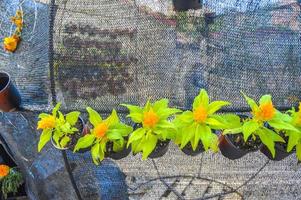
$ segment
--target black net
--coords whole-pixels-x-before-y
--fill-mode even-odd
[[[288,107],[298,100],[300,95],[298,89],[300,82],[300,5],[294,1],[271,2],[265,1],[227,1],[220,3],[204,2],[202,9],[193,11],[176,13],[172,8],[172,1],[100,1],[96,2],[91,0],[74,2],[57,0],[54,27],[54,67],[56,74],[56,91],[59,96],[59,100],[64,102],[69,109],[84,109],[87,105],[92,106],[98,110],[106,112],[124,102],[141,104],[149,98],[156,99],[166,97],[171,100],[172,105],[184,108],[189,108],[193,98],[201,88],[206,88],[214,99],[226,99],[234,103],[230,110],[242,110],[246,106],[239,92],[243,91],[253,97],[257,97],[268,92],[273,95],[275,103],[278,107]]]
[[[190,108],[193,98],[201,88],[206,88],[213,99],[221,99],[233,102],[230,111],[245,111],[247,107],[239,93],[241,90],[253,97],[257,98],[266,93],[272,94],[275,104],[280,108],[290,107],[300,100],[301,67],[300,58],[300,2],[296,0],[203,0],[201,9],[184,12],[174,12],[171,0],[1,0],[0,5],[0,39],[12,33],[12,29],[9,17],[14,15],[17,9],[22,9],[24,13],[25,25],[20,46],[14,54],[9,54],[0,48],[0,69],[9,72],[12,76],[22,95],[23,107],[29,110],[48,111],[52,102],[59,101],[63,103],[66,110],[83,110],[89,105],[104,114],[115,108],[122,111],[119,103],[144,104],[147,99],[169,98],[172,105],[181,108]],[[219,154],[205,153],[195,157],[186,156],[174,145],[170,145],[169,150],[163,158],[141,161],[140,155],[128,157],[119,161],[105,159],[98,167],[92,163],[90,153],[80,154],[66,153],[75,181],[75,187],[67,172],[62,153],[48,144],[41,153],[36,153],[39,134],[36,130],[37,113],[28,111],[23,113],[1,113],[0,118],[1,136],[26,178],[27,193],[30,199],[57,199],[68,200],[78,199],[77,188],[83,200],[104,199],[280,199],[301,199],[301,193],[299,188],[301,172],[294,154],[280,162],[270,161],[259,152],[249,154],[239,160],[231,161]]]

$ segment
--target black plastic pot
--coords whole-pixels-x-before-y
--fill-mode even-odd
[[[186,11],[190,9],[194,9],[194,10],[202,8],[202,0],[173,0],[174,7],[176,11]]]
[[[71,140],[67,146],[67,147],[62,148],[57,145],[53,139],[52,137],[51,140],[51,141],[54,147],[59,150],[69,150],[73,151],[74,148],[79,138],[87,134],[87,127],[84,122],[84,121],[80,116],[78,121],[81,128],[77,127],[80,131],[77,132],[72,135],[71,136]],[[84,153],[90,150],[90,148],[85,148],[87,149],[82,149],[77,152],[79,153]]]
[[[168,151],[168,147],[170,142],[170,140],[165,140],[167,141],[158,141],[156,146],[152,153],[149,156],[149,158],[158,158],[163,156]]]
[[[0,72],[0,110],[2,110],[4,112],[9,112],[17,110],[20,108],[21,101],[21,97],[20,94],[12,82],[9,74],[5,72]]]
[[[219,137],[219,148],[222,155],[232,160],[238,159],[242,157],[248,153],[250,152],[248,150],[244,150],[237,147],[236,147],[228,137],[228,135],[222,135],[222,133]]]
[[[127,148],[126,149],[126,144],[122,151],[116,152],[113,151],[113,143],[109,143],[107,146],[107,153],[106,157],[107,157],[111,158],[115,160],[119,160],[124,158],[128,156],[129,155],[131,151],[131,147],[130,146]]]
[[[192,156],[196,156],[205,151],[205,150],[201,141],[200,141],[198,146],[196,150],[194,151],[192,148],[191,143],[189,143],[182,149],[180,150],[187,155]]]
[[[280,161],[287,157],[293,153],[293,151],[289,152],[286,151],[286,147],[285,149],[280,143],[276,142],[275,145],[275,157],[273,158],[271,153],[269,149],[265,146],[267,145],[262,145],[262,147],[260,149],[261,152],[267,157],[271,160],[278,161]]]

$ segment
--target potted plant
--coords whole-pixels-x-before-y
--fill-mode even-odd
[[[296,155],[298,160],[301,161],[301,103],[300,102],[297,112],[294,107],[285,114],[285,121],[289,123],[294,126],[297,130],[290,130],[280,131],[284,136],[286,143],[283,145],[278,147],[281,157],[284,158],[296,151]]]
[[[186,11],[190,9],[196,9],[194,10],[202,8],[202,0],[173,0],[173,4],[176,11]]]
[[[7,112],[13,111],[19,108],[21,103],[21,97],[18,91],[12,82],[11,78],[9,74],[5,72],[0,72],[0,110]]]
[[[275,129],[280,130],[297,130],[293,126],[283,120],[283,114],[276,109],[273,105],[271,95],[265,95],[261,97],[259,101],[259,105],[252,99],[242,93],[248,104],[251,108],[252,112],[252,117],[242,120],[241,126],[240,126],[226,130],[222,133],[227,135],[231,134],[237,136],[231,137],[227,137],[228,141],[238,149],[244,151],[250,152],[251,151],[255,151],[259,148],[267,148],[268,152],[271,154],[271,158],[275,158],[275,157],[278,152],[277,145],[275,151],[275,144],[280,143],[285,143],[284,139],[275,131]],[[268,128],[267,126],[274,128],[272,129]],[[223,148],[223,145],[220,145],[220,148]],[[262,141],[263,145],[260,144]]]
[[[129,116],[134,123],[138,124],[138,127],[130,136],[127,146],[132,146],[133,153],[136,154],[139,152],[142,152],[142,159],[144,160],[148,158],[157,158],[162,156],[166,153],[168,149],[168,145],[170,141],[174,136],[176,130],[174,124],[168,120],[173,114],[181,112],[179,109],[167,107],[169,103],[168,99],[161,99],[152,103],[148,100],[144,107],[134,106],[136,105],[121,104],[129,109]]]
[[[68,149],[73,150],[74,147],[78,139],[83,135],[84,135],[85,125],[83,120],[80,116],[80,112],[74,111],[69,113],[64,116],[59,110],[61,105],[59,102],[52,110],[52,114],[42,113],[39,116],[40,120],[38,122],[37,129],[41,129],[42,131],[38,145],[38,152],[40,152],[47,142],[52,141],[52,143],[57,149],[64,150]]]
[[[125,157],[130,154],[131,149],[126,146],[129,134],[133,131],[133,128],[125,124],[121,123],[116,111],[114,109],[110,116],[104,120],[102,118],[98,112],[89,107],[88,106],[87,111],[89,115],[89,121],[93,127],[90,132],[90,133],[79,139],[74,149],[74,153],[75,152],[81,149],[85,149],[91,147],[91,153],[93,161],[97,166],[105,157],[110,157],[114,159],[120,159]]]
[[[14,166],[14,168],[10,168],[9,166],[2,164],[0,166],[0,175],[1,195],[1,199],[7,199],[10,195],[8,194],[11,194],[15,196],[18,192],[19,187],[24,183],[22,175]]]
[[[186,111],[181,114],[176,116],[174,123],[177,128],[177,133],[175,138],[175,142],[185,154],[195,156],[204,151],[210,149],[214,151],[214,152],[218,151],[218,136],[216,135],[214,130],[224,127],[223,121],[220,115],[217,115],[216,112],[224,106],[231,104],[225,101],[214,101],[210,103],[210,100],[206,91],[207,90],[202,89],[199,94],[194,100],[192,108],[192,111]]]

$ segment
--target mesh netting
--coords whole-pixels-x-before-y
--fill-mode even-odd
[[[49,110],[50,102],[62,101],[66,110],[84,110],[86,106],[91,106],[103,114],[109,112],[121,103],[142,104],[148,99],[169,98],[172,105],[181,108],[190,108],[193,98],[201,88],[206,88],[213,99],[229,100],[234,104],[227,109],[234,111],[246,110],[246,105],[239,93],[240,89],[254,98],[266,93],[272,94],[276,105],[280,108],[290,107],[300,100],[301,67],[300,58],[300,3],[296,0],[203,0],[202,9],[178,13],[174,11],[171,0],[51,0],[0,0],[0,38],[10,35],[13,30],[9,18],[14,15],[17,9],[22,9],[24,13],[25,25],[20,46],[14,54],[9,54],[0,49],[0,69],[9,72],[12,76],[22,95],[23,107],[29,110]],[[239,160],[231,161],[218,154],[204,153],[196,157],[185,156],[175,145],[170,145],[169,151],[164,157],[153,160],[141,161],[140,155],[128,157],[119,161],[105,159],[99,167],[92,163],[90,153],[80,154],[68,152],[67,157],[80,195],[84,200],[103,199],[278,199],[301,199],[301,193],[299,188],[301,171],[294,154],[280,162],[270,161],[259,152],[249,154]],[[66,169],[62,154],[49,144],[40,154],[36,152],[39,135],[36,129],[37,113],[28,112],[22,113],[0,113],[0,133],[26,178],[27,190],[30,199],[47,199],[72,200],[78,198]]]
[[[254,97],[270,92],[273,96],[275,103],[278,107],[288,107],[298,100],[300,95],[298,89],[300,82],[300,7],[298,3],[293,1],[231,1],[205,2],[202,9],[195,11],[177,13],[172,10],[172,1],[129,1],[125,0],[111,1],[58,1],[56,3],[56,13],[54,27],[54,65],[56,73],[56,83],[59,100],[64,102],[71,109],[83,109],[88,105],[92,106],[98,110],[106,112],[124,102],[141,104],[149,98],[154,99],[166,97],[171,100],[172,105],[184,108],[189,108],[193,97],[199,92],[200,88],[206,88],[214,99],[226,99],[233,102],[232,110],[240,110],[247,107],[238,91],[243,91]]]

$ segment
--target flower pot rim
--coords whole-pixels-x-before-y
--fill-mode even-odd
[[[67,150],[70,148],[68,147],[60,147],[57,145],[56,144],[53,140],[53,137],[51,137],[51,142],[54,147],[59,150]],[[83,119],[80,115],[79,118],[82,123],[83,127],[83,128],[81,132],[82,135],[84,135],[85,129],[85,124]]]
[[[0,75],[2,74],[7,76],[8,80],[8,81],[3,89],[0,90],[0,94],[7,89],[11,82],[11,77],[9,73],[7,72],[2,71],[4,72],[2,72],[1,70]]]

